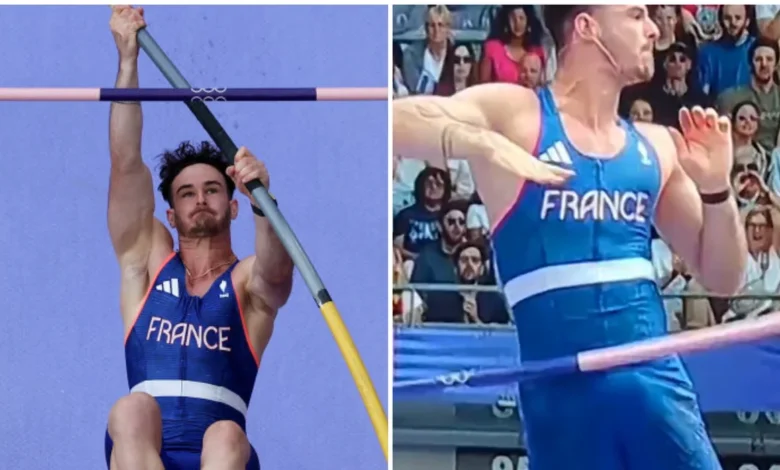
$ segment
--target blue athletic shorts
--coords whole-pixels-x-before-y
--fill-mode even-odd
[[[201,461],[200,460],[201,455],[200,450],[201,445],[193,446],[198,450],[176,449],[166,449],[164,443],[161,452],[161,457],[163,465],[166,470],[200,470]],[[251,446],[251,455],[245,470],[260,470],[259,458],[254,448]],[[110,470],[110,460],[113,447],[113,442],[107,430],[105,436],[105,455],[107,466]]]
[[[720,470],[721,466],[707,433],[688,374],[679,358],[669,358],[640,366],[599,373],[583,374],[520,385],[520,399],[531,470],[659,470]]]

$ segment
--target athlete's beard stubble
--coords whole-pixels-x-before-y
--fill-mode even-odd
[[[624,85],[628,86],[649,81],[653,77],[654,71],[654,63],[643,64],[639,64],[636,70],[627,69],[619,64],[615,56],[606,46],[600,38],[595,38],[594,43],[596,46],[604,55],[614,70],[624,81]]]
[[[212,237],[228,229],[230,225],[230,209],[228,208],[222,216],[216,216],[212,213],[200,214],[196,214],[192,223],[188,225],[180,218],[178,214],[174,214],[177,230],[181,236],[189,238],[207,238]]]

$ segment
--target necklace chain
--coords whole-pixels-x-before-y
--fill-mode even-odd
[[[188,278],[190,282],[200,279],[207,276],[209,274],[218,269],[231,264],[236,261],[237,258],[234,255],[230,260],[224,263],[215,266],[209,269],[202,274],[197,276],[193,276],[185,264],[185,270]]]

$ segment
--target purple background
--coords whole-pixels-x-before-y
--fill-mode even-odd
[[[105,212],[108,186],[108,103],[0,103],[0,217],[2,321],[0,334],[0,467],[10,469],[49,469],[78,470],[104,468],[103,442],[107,413],[116,399],[127,392],[118,301],[118,271],[107,233]],[[246,145],[269,164],[272,191],[337,304],[386,407],[387,399],[388,274],[387,233],[387,103],[216,103],[211,107],[238,145]],[[387,7],[149,7],[145,8],[149,31],[193,86],[262,87],[347,86],[387,86]],[[250,408],[248,432],[265,469],[311,469],[380,468],[386,465],[355,387],[329,331],[299,275],[291,300],[280,314],[274,336],[266,352]],[[107,7],[0,7],[0,86],[113,87],[118,56],[108,27],[110,11]],[[207,135],[182,103],[144,103],[144,160],[156,166],[154,156],[186,139],[203,140]],[[252,253],[253,227],[247,200],[241,196],[241,213],[233,228],[235,249],[241,257]],[[169,86],[153,64],[141,52],[140,73],[142,87]],[[158,194],[157,216],[163,217],[164,206]]]

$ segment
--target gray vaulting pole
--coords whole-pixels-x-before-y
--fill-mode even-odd
[[[326,288],[292,230],[266,188],[258,178],[245,184],[258,206],[263,212],[309,288],[336,341],[358,389],[386,458],[388,457],[388,427],[387,418],[372,382],[348,331]],[[186,104],[227,159],[232,165],[238,148],[204,102],[187,101]],[[188,89],[192,87],[144,27],[137,32],[138,43],[173,87]]]
[[[299,269],[308,286],[315,295],[318,306],[328,300],[320,298],[322,290],[327,297],[327,291],[290,227],[276,206],[268,191],[258,179],[246,184],[259,208],[263,211],[296,265]],[[220,149],[231,165],[239,149],[208,108],[205,103],[188,101],[185,103]],[[138,43],[174,88],[192,88],[180,72],[156,42],[146,30],[142,28],[137,35]]]

